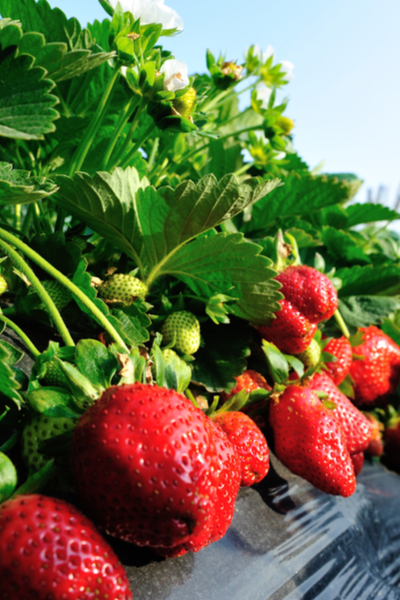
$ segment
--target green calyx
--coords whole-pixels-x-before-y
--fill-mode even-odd
[[[99,296],[104,299],[108,304],[119,303],[125,305],[131,305],[137,297],[144,298],[146,296],[148,289],[147,285],[139,279],[128,274],[116,274],[111,276],[108,280],[99,286],[98,291]]]
[[[183,354],[190,355],[194,354],[199,349],[201,340],[200,333],[200,325],[195,315],[187,311],[178,311],[169,315],[162,326],[161,331],[163,338],[163,342],[166,346],[171,344],[174,349]]]

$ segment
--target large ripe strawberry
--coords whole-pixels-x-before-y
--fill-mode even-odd
[[[282,309],[276,313],[275,317],[268,326],[264,325],[258,328],[260,333],[263,338],[274,343],[281,351],[291,354],[298,354],[302,352],[309,346],[317,328],[318,323],[331,317],[338,307],[338,299],[336,291],[330,280],[323,274],[311,267],[305,265],[289,266],[276,277],[283,287],[279,290],[284,296],[284,300],[280,301]]]
[[[170,314],[164,322],[161,328],[161,333],[163,337],[163,344],[168,345],[175,340],[173,347],[179,352],[190,355],[195,353],[199,349],[201,340],[200,333],[200,325],[198,320],[193,313],[186,311],[178,311]]]
[[[339,421],[346,435],[347,444],[347,448],[350,454],[356,453],[366,450],[370,441],[372,429],[371,424],[368,420],[337,387],[326,372],[322,372],[314,374],[309,385],[310,389],[317,391],[322,391],[328,394],[329,400],[335,404],[336,408],[332,411]]]
[[[225,443],[229,449],[224,457],[217,445],[211,421],[185,397],[173,390],[138,383],[130,385],[114,386],[105,391],[102,396],[80,419],[75,430],[71,449],[73,473],[80,498],[96,523],[112,535],[139,545],[153,547],[164,553],[178,547],[183,551],[199,549],[214,540],[216,514],[225,511],[218,530],[220,536],[224,534],[232,518],[234,503],[240,484],[240,469],[239,460],[225,435]],[[222,478],[229,502],[222,498],[218,490]],[[201,546],[196,542],[201,536]]]
[[[211,418],[222,428],[238,454],[241,462],[241,486],[250,486],[262,480],[267,474],[269,470],[269,449],[265,437],[256,424],[251,418],[242,412],[238,411],[215,413]]]
[[[349,372],[352,361],[353,350],[349,341],[344,335],[339,338],[332,338],[323,349],[323,351],[332,354],[337,358],[337,362],[326,362],[325,365],[327,368],[330,376],[336,385],[340,384]]]
[[[350,368],[350,374],[354,382],[355,401],[356,405],[373,406],[385,406],[396,389],[400,381],[400,347],[388,336],[375,326],[360,329],[363,333],[363,343],[353,349],[353,353],[364,358],[354,360]]]
[[[126,574],[113,551],[101,536],[93,524],[72,505],[64,501],[40,495],[34,495],[18,496],[0,505],[0,600],[21,600],[30,598],[38,600],[80,600],[94,598],[116,600],[133,600]]]
[[[304,478],[317,488],[327,493],[347,497],[354,493],[356,487],[356,483],[352,461],[346,445],[346,437],[340,424],[332,411],[325,407],[316,394],[311,388],[292,385],[287,387],[280,397],[272,402],[270,408],[270,422],[273,432],[276,455],[292,472]]]

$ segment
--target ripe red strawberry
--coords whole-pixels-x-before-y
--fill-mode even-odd
[[[352,350],[355,354],[365,357],[359,360],[354,360],[350,368],[350,374],[354,382],[355,404],[373,406],[379,405],[383,406],[387,404],[390,397],[395,391],[400,381],[400,347],[388,336],[375,326],[360,329],[363,333],[363,343]]]
[[[209,418],[186,398],[173,390],[137,383],[130,385],[114,386],[105,391],[102,396],[80,419],[75,430],[71,448],[73,473],[80,498],[96,522],[110,534],[138,545],[155,547],[159,552],[167,552],[179,546],[179,551],[198,550],[215,539],[217,513],[224,516],[217,528],[219,538],[225,533],[233,514],[234,503],[240,484],[240,464],[232,446],[225,436],[226,451],[222,452]],[[218,490],[223,479],[223,498]],[[201,546],[196,542],[201,536]]]
[[[354,493],[356,487],[356,483],[352,461],[346,445],[346,437],[340,424],[332,411],[325,407],[316,394],[311,388],[291,385],[287,387],[280,397],[272,402],[270,408],[270,422],[273,432],[276,455],[286,467],[296,474],[304,478],[318,489],[327,493],[347,497]]]
[[[336,403],[336,408],[332,411],[340,423],[345,433],[347,442],[347,448],[350,454],[358,453],[365,450],[368,446],[371,436],[372,427],[368,420],[337,387],[327,373],[323,372],[314,374],[308,386],[315,391],[322,391],[328,394],[330,401]]]
[[[242,475],[241,486],[250,486],[262,480],[267,474],[269,470],[269,449],[265,437],[256,424],[251,418],[242,412],[238,411],[217,413],[211,417],[223,430],[234,447],[240,458]]]
[[[113,551],[99,533],[93,524],[72,505],[64,501],[34,494],[23,496],[18,496],[0,505],[0,600],[20,600],[31,598],[38,600],[77,600],[93,598],[107,598],[114,600],[133,600],[127,577],[123,568]]]
[[[368,454],[372,456],[380,456],[383,454],[384,448],[382,437],[382,433],[384,429],[383,424],[378,421],[372,413],[363,413],[368,420],[370,421],[371,425],[371,435],[370,439],[369,444],[365,451]]]
[[[391,419],[386,427],[383,435],[384,443],[384,449],[385,463],[391,468],[400,473],[400,419],[398,416],[397,418]]]
[[[353,464],[355,476],[359,476],[357,475],[361,472],[364,462],[364,452],[360,451],[353,454],[351,454],[351,457]]]
[[[259,373],[253,370],[249,370],[244,371],[240,376],[234,377],[237,383],[235,387],[228,393],[222,393],[221,396],[222,401],[224,402],[234,395],[239,393],[243,389],[248,393],[260,389],[264,389],[268,391],[272,391],[271,386],[267,382],[265,378]]]
[[[339,338],[332,338],[323,349],[323,351],[332,354],[337,358],[337,362],[329,362],[325,363],[329,374],[333,381],[338,386],[348,374],[352,363],[352,358],[353,350],[349,341],[344,335]]]
[[[284,300],[280,301],[282,309],[275,314],[275,318],[270,325],[262,325],[258,329],[262,337],[274,343],[281,351],[291,354],[300,354],[308,347],[316,331],[318,323],[331,317],[338,307],[338,299],[336,291],[332,283],[326,276],[315,269],[304,265],[289,266],[275,278],[282,284],[281,292],[284,296]]]

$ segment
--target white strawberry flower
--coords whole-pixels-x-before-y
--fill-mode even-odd
[[[171,59],[166,61],[165,62],[160,69],[160,73],[165,75],[164,80],[164,90],[175,92],[188,86],[190,82],[188,75],[188,69],[187,64],[181,61],[175,59]]]
[[[285,77],[285,81],[287,82],[291,81],[294,77],[293,73],[294,65],[289,61],[283,61],[279,64],[281,65],[281,71],[282,71],[286,74]]]
[[[124,12],[130,11],[136,19],[140,18],[142,26],[143,25],[158,23],[162,24],[164,30],[176,29],[180,31],[183,31],[183,21],[176,11],[164,4],[164,0],[109,0],[110,4],[113,6],[114,10],[119,2]]]
[[[267,87],[266,85],[260,84],[256,86],[257,101],[258,100],[262,101],[261,102],[261,108],[267,110],[270,98],[272,92],[271,88]]]

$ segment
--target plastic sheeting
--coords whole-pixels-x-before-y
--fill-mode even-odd
[[[273,456],[273,467],[270,475],[260,484],[252,488],[242,489],[237,500],[233,522],[224,538],[195,554],[189,553],[176,559],[159,559],[147,550],[112,542],[127,570],[135,600],[379,600],[400,600],[400,477],[388,471],[381,465],[366,464],[358,479],[356,494],[348,499],[326,495],[286,470]]]

